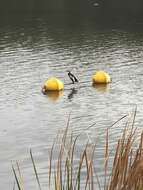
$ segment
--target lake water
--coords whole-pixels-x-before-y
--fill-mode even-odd
[[[26,189],[37,189],[29,154],[29,150],[31,147],[37,164],[41,182],[44,190],[47,183],[47,161],[49,148],[58,132],[63,130],[66,126],[69,114],[71,113],[71,119],[70,126],[75,134],[83,133],[80,141],[81,145],[89,137],[91,141],[99,134],[99,154],[98,159],[100,163],[104,142],[106,128],[110,126],[117,120],[125,115],[131,115],[137,104],[137,112],[136,125],[141,128],[143,121],[143,37],[143,33],[141,29],[113,26],[107,27],[97,24],[94,20],[78,19],[72,19],[65,16],[59,17],[53,17],[48,15],[47,18],[34,17],[20,18],[16,15],[14,19],[2,19],[0,27],[0,85],[1,87],[0,100],[0,189],[12,190],[14,178],[11,169],[11,161],[19,160],[26,183]],[[52,76],[60,78],[65,84],[65,88],[64,93],[43,95],[41,92],[41,88],[45,80]],[[112,76],[112,84],[105,86],[91,87],[91,76],[98,70],[105,70]],[[123,126],[122,121],[110,130],[110,137],[111,145],[116,143],[118,137],[121,133]],[[71,70],[76,75],[80,82],[78,85],[71,85],[67,74],[67,70]],[[96,122],[92,129],[86,131],[87,127],[91,125]]]

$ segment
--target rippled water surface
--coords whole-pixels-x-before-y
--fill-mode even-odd
[[[2,20],[0,30],[0,87],[1,87],[0,100],[0,189],[12,189],[14,179],[11,170],[11,160],[19,160],[22,165],[22,170],[25,175],[27,189],[36,189],[33,173],[31,162],[29,158],[29,148],[32,148],[38,165],[41,181],[44,187],[47,182],[47,168],[48,148],[52,143],[58,131],[63,130],[66,125],[69,113],[71,113],[71,119],[70,126],[76,134],[82,133],[87,127],[96,122],[96,124],[88,131],[88,135],[83,133],[80,141],[85,143],[85,139],[89,134],[91,142],[97,134],[100,134],[99,141],[102,147],[105,136],[105,129],[110,126],[118,119],[123,116],[132,112],[137,104],[138,109],[136,122],[139,127],[142,127],[143,119],[143,38],[143,34],[141,30],[119,29],[116,27],[102,27],[96,26],[96,22],[92,21],[78,20],[73,20],[65,17],[58,19],[47,16],[47,18],[27,18],[19,20],[17,16],[14,20]],[[64,93],[43,95],[41,92],[41,88],[45,80],[53,75],[64,81],[65,85]],[[91,82],[91,78],[96,70],[105,70],[112,76],[112,83],[107,86],[102,86],[92,87]],[[115,144],[117,135],[121,135],[122,123],[111,129],[110,137],[111,143]],[[72,86],[67,75],[67,70],[71,70],[79,79],[80,83]],[[101,153],[102,149],[99,145],[99,156]]]

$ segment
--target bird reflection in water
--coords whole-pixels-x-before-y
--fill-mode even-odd
[[[74,88],[72,88],[70,93],[68,95],[68,99],[71,100],[73,98],[74,94],[77,94],[77,90]]]
[[[109,92],[110,88],[110,85],[108,84],[95,84],[91,85],[99,92],[101,93],[105,93]]]

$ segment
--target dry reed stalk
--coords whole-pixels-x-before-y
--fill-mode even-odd
[[[114,158],[112,169],[112,173],[110,181],[108,187],[107,185],[107,190],[138,190],[143,189],[143,133],[141,136],[139,146],[136,150],[137,151],[133,150],[133,144],[135,140],[135,136],[137,128],[134,127],[135,118],[136,112],[135,112],[132,123],[130,131],[129,130],[128,132],[126,127],[124,131],[121,139],[118,140],[118,144],[116,148],[116,152]]]
[[[108,190],[143,190],[143,132],[141,135],[140,141],[138,147],[134,149],[134,144],[137,130],[134,126],[135,120],[136,110],[132,120],[132,122],[127,122],[123,132],[122,136],[118,139],[112,163],[112,168],[111,175],[109,175],[108,164],[109,166],[110,157],[109,130],[119,121],[120,121],[127,116],[124,116],[115,122],[111,127],[107,128],[105,135],[104,165],[104,184],[102,185],[99,179],[97,171],[95,170],[95,166],[96,166],[94,161],[95,157],[95,152],[96,144],[87,143],[84,148],[79,151],[80,156],[77,160],[76,153],[77,141],[81,133],[74,138],[71,132],[69,135],[69,128],[70,116],[68,119],[67,126],[61,138],[60,136],[60,144],[55,140],[51,148],[49,159],[49,170],[48,174],[49,186],[49,190],[50,190],[52,185],[51,180],[54,179],[54,188],[51,189],[60,190],[82,190],[80,189],[91,190],[101,189]],[[20,184],[23,180],[20,169],[19,165],[17,162],[18,175],[12,165],[12,167],[18,189],[20,190],[24,190],[24,187]],[[30,154],[36,178],[38,185],[41,190],[40,180],[37,171],[35,162],[33,158],[32,152],[30,149]],[[53,156],[55,152],[55,147],[58,147],[57,155],[58,155],[56,160],[53,160]],[[97,183],[94,182],[96,178]],[[130,130],[128,129],[130,125]]]
[[[41,186],[38,174],[35,162],[33,156],[32,150],[30,148],[30,155],[33,167],[34,171],[34,172],[36,179],[39,189],[40,190],[41,190]]]

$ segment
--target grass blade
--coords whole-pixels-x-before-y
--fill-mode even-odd
[[[15,178],[18,189],[18,190],[22,190],[21,186],[18,179],[16,172],[13,165],[12,164],[12,168]]]
[[[41,187],[38,175],[36,167],[32,153],[32,150],[30,148],[30,154],[33,166],[34,170],[34,171],[38,185],[40,190],[41,190]]]

